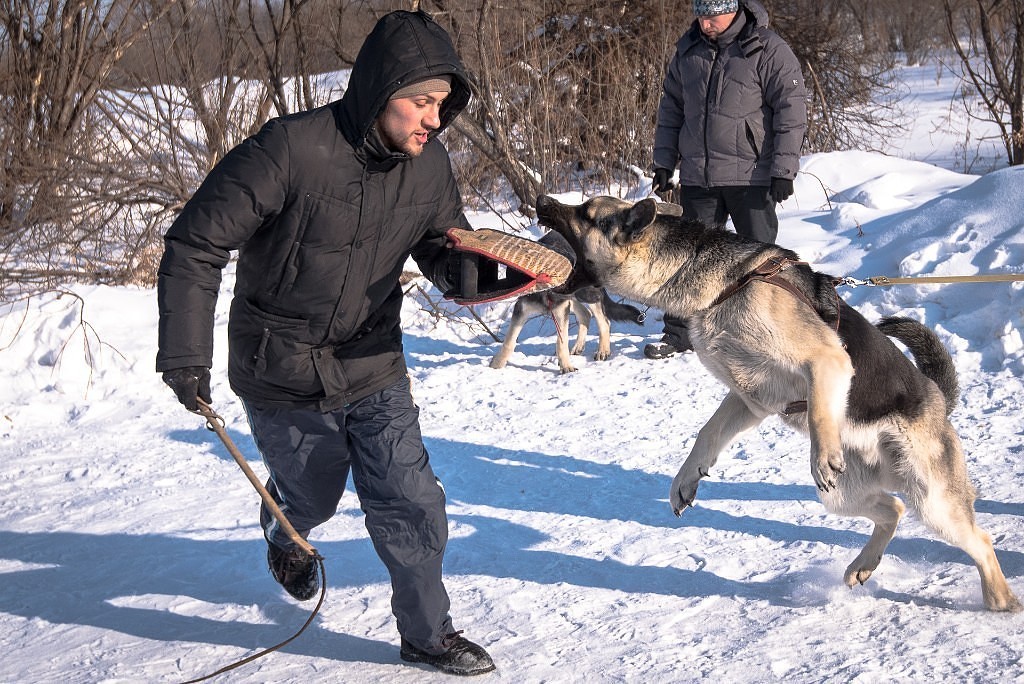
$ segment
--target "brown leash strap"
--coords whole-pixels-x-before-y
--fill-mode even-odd
[[[268,509],[292,541],[314,558],[317,563],[320,575],[321,589],[319,600],[309,617],[295,634],[278,644],[258,652],[209,674],[182,683],[193,684],[207,680],[251,662],[270,653],[280,650],[301,635],[313,621],[324,603],[327,586],[323,558],[291,525],[277,504],[249,466],[244,457],[224,428],[224,420],[203,399],[197,398],[198,410],[195,412],[207,419],[207,428],[217,434],[227,449],[261,497]]]
[[[868,285],[875,286],[886,286],[902,284],[909,284],[913,285],[924,284],[977,283],[1004,282],[1017,282],[1024,281],[1024,274],[1008,273],[1006,274],[981,274],[970,276],[918,276],[900,277],[878,276],[872,277],[862,280],[851,277],[847,277],[840,279],[838,284],[852,286]]]
[[[198,413],[207,419],[207,428],[216,433],[250,482],[260,495],[264,504],[292,541],[314,558],[319,558],[319,554],[313,546],[297,532],[284,515],[275,501],[249,466],[241,452],[230,438],[224,427],[225,421],[213,410],[211,406],[197,397]]]
[[[560,343],[563,339],[563,332],[554,314],[553,307],[553,300],[548,293],[545,293],[544,300],[545,304],[552,319],[556,332],[556,337]]]

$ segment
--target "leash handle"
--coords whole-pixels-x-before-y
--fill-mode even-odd
[[[215,432],[250,482],[260,495],[264,504],[291,540],[309,555],[318,560],[323,559],[313,546],[297,532],[287,519],[276,502],[252,470],[241,453],[224,428],[224,419],[220,416],[202,399],[197,397],[198,414],[207,419],[207,428]]]

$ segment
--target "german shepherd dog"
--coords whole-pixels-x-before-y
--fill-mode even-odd
[[[904,503],[888,492],[899,492],[933,532],[968,553],[980,572],[984,605],[993,611],[1021,611],[1021,604],[1006,582],[988,534],[976,525],[973,508],[975,492],[968,480],[961,444],[948,418],[959,393],[952,359],[934,332],[908,318],[888,318],[874,326],[836,295],[832,277],[814,272],[791,251],[682,218],[680,208],[647,199],[636,203],[600,196],[579,205],[567,205],[542,195],[536,204],[541,225],[563,234],[577,254],[575,268],[564,288],[598,285],[687,320],[694,349],[701,362],[730,392],[698,434],[690,452],[671,485],[670,503],[677,516],[694,503],[700,478],[707,476],[719,454],[735,437],[773,415],[809,436],[811,473],[823,504],[832,514],[868,517],[875,524],[867,544],[844,572],[847,586],[865,583],[877,566],[905,511]],[[895,337],[911,351],[917,366],[888,338]]]
[[[578,325],[577,335],[571,354],[581,355],[585,347],[587,333],[591,319],[596,321],[599,337],[598,349],[594,360],[606,360],[612,356],[610,341],[610,321],[632,321],[642,325],[645,315],[635,307],[613,301],[602,287],[585,287],[570,293],[558,293],[551,290],[529,294],[519,297],[514,305],[511,320],[503,345],[490,364],[491,368],[500,369],[505,367],[525,323],[532,317],[539,314],[550,314],[554,320],[557,335],[556,351],[560,372],[564,374],[576,371],[571,361],[568,341],[568,328],[570,311],[575,315]]]

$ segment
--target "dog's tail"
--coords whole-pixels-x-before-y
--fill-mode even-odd
[[[900,341],[912,352],[915,363],[924,375],[935,382],[943,393],[946,401],[947,415],[955,408],[959,395],[958,381],[954,364],[950,354],[933,331],[917,321],[903,317],[885,317],[877,326],[883,333]]]
[[[646,317],[644,313],[634,306],[614,301],[608,294],[606,290],[602,289],[603,307],[606,314],[610,320],[619,321],[627,321],[642,325]]]

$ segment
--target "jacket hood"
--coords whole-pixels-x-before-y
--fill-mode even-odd
[[[749,20],[755,25],[764,28],[768,27],[769,23],[769,14],[765,7],[757,0],[739,0],[740,9],[745,11]]]
[[[446,31],[424,12],[396,11],[381,18],[365,40],[358,54],[350,76],[348,87],[341,100],[340,125],[345,136],[354,147],[363,147],[372,126],[391,96],[401,87],[427,78],[448,75],[452,75],[452,92],[442,103],[439,128],[431,133],[431,138],[440,134],[468,104],[471,96],[471,86],[464,67]]]

